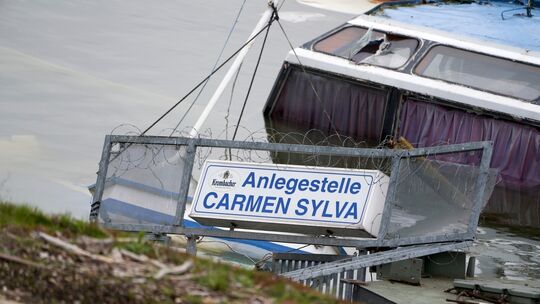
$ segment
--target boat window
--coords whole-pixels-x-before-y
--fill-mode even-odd
[[[314,45],[314,50],[320,52],[346,58],[358,64],[368,64],[395,69],[404,65],[416,50],[418,43],[416,39],[395,35],[358,27],[347,27],[321,40]]]
[[[373,40],[365,47],[360,50],[357,54],[353,56],[352,60],[357,63],[369,64],[373,65],[386,67],[395,69],[404,65],[409,59],[417,48],[418,44],[417,40],[395,35],[386,34],[383,39]]]
[[[437,46],[432,48],[420,62],[415,69],[416,74],[432,78],[439,79],[458,84],[464,85],[499,94],[513,97],[529,101],[537,100],[540,96],[540,67],[516,62],[506,59],[499,58],[445,46]]]

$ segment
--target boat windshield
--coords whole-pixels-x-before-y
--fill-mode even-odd
[[[540,96],[540,67],[516,62],[506,59],[499,58],[441,45],[433,47],[419,63],[415,69],[415,73],[422,76],[438,79],[479,89],[499,94],[533,102],[538,104]]]
[[[315,43],[314,50],[320,52],[329,54],[345,58],[358,64],[369,64],[394,69],[399,68],[405,64],[416,50],[418,45],[418,40],[407,37],[390,34],[359,27],[346,27],[330,35]]]

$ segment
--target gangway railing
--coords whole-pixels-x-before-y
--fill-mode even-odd
[[[373,303],[395,303],[383,297],[371,292],[363,287],[369,284],[366,280],[366,272],[373,267],[409,260],[413,263],[415,258],[426,258],[431,261],[430,256],[444,252],[452,252],[469,249],[472,245],[472,241],[464,241],[460,242],[450,242],[421,245],[412,245],[374,253],[353,256],[333,255],[277,253],[273,255],[273,273],[288,278],[308,287],[315,289],[320,292],[346,302]],[[399,278],[412,274],[412,264],[409,265],[409,272],[400,274]],[[420,276],[417,278],[410,278],[418,282],[423,272],[413,274]],[[446,264],[450,267],[458,266],[451,261]],[[464,273],[466,269],[460,269]]]
[[[277,242],[362,248],[389,247],[459,241],[469,241],[474,239],[480,213],[492,190],[494,183],[494,172],[489,168],[492,152],[492,142],[475,142],[404,150],[337,147],[258,142],[244,142],[198,138],[172,137],[107,135],[105,140],[93,197],[90,219],[107,228],[128,231],[141,231],[158,234],[179,234],[188,237],[190,248],[195,248],[195,238],[202,236],[233,239],[244,239]],[[325,155],[354,158],[386,158],[390,164],[388,171],[390,178],[378,236],[373,238],[343,237],[328,235],[306,235],[275,232],[257,232],[226,227],[222,228],[186,225],[185,216],[194,165],[198,152],[204,148],[267,151],[271,153],[295,153]],[[118,216],[112,219],[106,206],[114,200],[107,191],[108,184],[119,178],[132,179],[132,184],[146,184],[143,175],[154,176],[162,169],[168,172],[159,181],[134,190],[143,193],[145,188],[159,188],[170,200],[174,209],[168,221],[154,222],[139,219],[126,220],[129,216]],[[423,198],[424,193],[432,195],[444,196],[444,208],[454,208],[461,213],[457,223],[450,223],[438,230],[428,226],[439,222],[437,210],[439,202]],[[416,224],[409,226],[400,224],[400,218],[416,211]],[[454,184],[455,190],[446,189],[445,183]],[[417,208],[413,205],[420,201],[425,205]],[[447,221],[452,212],[443,215]],[[122,208],[116,208],[117,212],[121,212]]]

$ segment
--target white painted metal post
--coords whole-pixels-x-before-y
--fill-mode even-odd
[[[208,117],[211,111],[221,96],[224,90],[238,69],[254,42],[254,39],[251,42],[244,46],[244,48],[240,51],[216,90],[201,114],[199,118],[191,130],[189,136],[193,138],[197,136],[202,126]],[[276,8],[278,5],[280,0],[271,1],[271,0],[268,3],[268,8],[263,15],[247,40],[248,41],[251,39],[266,26],[272,16],[273,10],[272,3]]]

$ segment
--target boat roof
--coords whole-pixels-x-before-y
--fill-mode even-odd
[[[428,40],[477,52],[510,59],[518,61],[540,65],[540,45],[537,47],[539,51],[519,47],[514,45],[504,44],[488,39],[484,39],[477,37],[450,32],[435,28],[407,23],[377,16],[361,15],[347,22],[347,24],[360,26],[380,30],[388,33],[392,33],[422,39]]]
[[[540,52],[540,16],[533,10],[533,17],[524,17],[525,11],[524,6],[513,2],[491,1],[465,4],[459,3],[435,3],[423,5],[392,5],[380,7],[373,15],[383,17],[391,20],[403,22],[408,24],[422,26],[460,35],[464,35],[483,40],[527,50]]]
[[[518,119],[532,120],[537,125],[540,121],[540,105],[533,102],[518,99],[436,79],[432,79],[416,75],[409,71],[394,70],[365,64],[356,64],[348,59],[315,51],[313,47],[314,43],[336,32],[345,27],[358,26],[392,34],[410,37],[436,44],[445,45],[474,52],[512,60],[540,67],[540,52],[536,51],[469,36],[446,32],[441,30],[402,22],[379,16],[361,15],[349,21],[343,25],[305,44],[301,47],[289,52],[286,61],[293,64],[301,64],[308,67],[360,80],[391,86],[418,93],[468,105],[473,108],[487,109],[489,111],[511,116]]]

